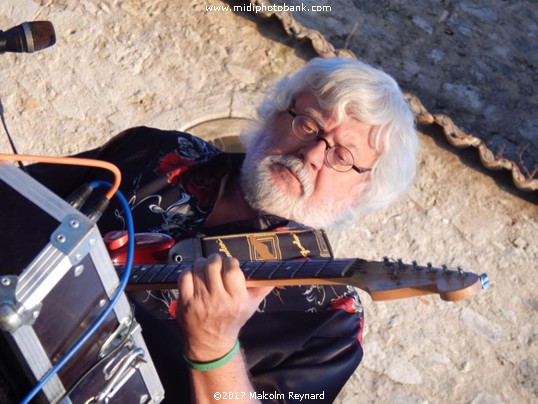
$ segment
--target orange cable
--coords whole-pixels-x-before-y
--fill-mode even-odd
[[[117,166],[108,162],[98,160],[72,157],[55,157],[31,155],[26,155],[0,154],[0,161],[10,162],[19,161],[29,161],[53,164],[60,164],[81,166],[96,167],[111,171],[114,175],[114,183],[105,196],[106,199],[110,200],[120,186],[121,180],[121,173]]]

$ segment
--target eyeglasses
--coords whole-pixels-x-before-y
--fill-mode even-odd
[[[360,174],[371,171],[371,168],[360,168],[355,166],[353,155],[350,150],[343,146],[339,145],[330,146],[329,142],[324,138],[318,135],[320,130],[319,126],[314,119],[306,115],[301,115],[297,114],[290,108],[287,112],[293,117],[292,124],[292,131],[296,138],[304,142],[323,141],[326,147],[325,152],[325,158],[328,165],[335,170],[339,172],[346,172],[352,169]]]

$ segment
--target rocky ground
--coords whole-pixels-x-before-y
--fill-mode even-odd
[[[538,301],[535,291],[535,270],[538,257],[536,194],[518,192],[504,173],[484,171],[473,150],[455,151],[439,133],[421,133],[420,172],[408,194],[393,206],[366,219],[357,220],[349,229],[327,229],[338,256],[380,259],[384,256],[457,266],[479,273],[487,272],[491,279],[491,288],[467,300],[448,304],[435,296],[376,303],[362,292],[366,312],[365,359],[338,398],[338,402],[432,403],[436,402],[495,403],[532,403],[538,399]],[[51,20],[57,31],[57,45],[34,54],[0,56],[0,96],[7,125],[20,153],[64,155],[95,147],[127,127],[145,125],[168,129],[191,129],[193,133],[209,137],[235,134],[273,80],[302,66],[314,53],[308,43],[290,39],[276,20],[263,20],[248,12],[208,11],[205,6],[226,6],[232,3],[215,0],[171,2],[163,0],[91,0],[80,2],[64,0],[3,0],[0,4],[0,30],[28,20]],[[339,47],[346,45],[365,61],[380,65],[398,78],[404,89],[416,93],[429,107],[455,117],[468,131],[501,135],[529,153],[536,144],[536,128],[534,83],[536,64],[536,3],[495,1],[484,4],[468,0],[433,2],[338,2],[338,9],[325,14],[327,36]],[[321,17],[295,13],[297,18],[315,25]],[[0,151],[10,151],[5,135],[0,137]],[[498,76],[490,76],[486,68],[498,70]],[[502,54],[516,57],[501,60]],[[336,3],[320,0],[318,5]]]
[[[295,12],[293,16],[305,26],[321,31],[336,48],[349,48],[359,57],[379,66],[398,79],[403,88],[417,95],[432,113],[442,113],[451,116],[463,130],[483,139],[494,154],[514,160],[528,176],[535,177],[538,172],[538,119],[535,113],[538,107],[538,95],[536,88],[538,73],[538,5],[534,2],[510,2],[502,0],[480,1],[429,0],[421,1],[390,0],[370,1],[346,0],[337,2],[288,0],[276,3],[319,5],[331,5],[331,12]]]

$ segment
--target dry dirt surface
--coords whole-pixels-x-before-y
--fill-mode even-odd
[[[463,268],[478,273],[486,272],[492,281],[489,289],[461,302],[446,302],[431,296],[375,303],[366,292],[361,292],[366,314],[363,361],[338,398],[337,403],[534,403],[538,395],[538,303],[535,274],[538,258],[538,212],[535,196],[517,192],[506,177],[483,170],[473,151],[455,152],[438,133],[421,134],[418,177],[408,193],[392,206],[367,218],[357,219],[348,229],[327,229],[337,256],[380,260],[384,256]],[[0,7],[0,29],[4,30],[27,20],[52,20],[57,34],[57,44],[36,54],[0,54],[0,96],[6,121],[19,152],[50,155],[66,155],[95,147],[125,128],[143,124],[169,130],[192,128],[194,134],[208,136],[202,123],[214,119],[213,131],[234,135],[236,121],[253,116],[255,106],[273,81],[303,65],[314,54],[308,44],[289,39],[276,20],[262,20],[249,13],[209,9],[231,4],[217,0],[190,1],[100,0],[2,0]],[[521,115],[502,109],[513,104],[508,99],[524,102],[519,85],[524,86],[534,107],[535,54],[536,2],[419,2],[410,10],[404,2],[341,2],[338,13],[330,11],[324,17],[340,30],[342,9],[350,29],[359,24],[350,40],[358,37],[365,48],[356,55],[393,73],[407,90],[412,90],[445,113],[459,115],[469,130],[479,121],[501,128],[499,133],[536,133],[536,117],[529,110]],[[500,81],[502,76],[480,78],[481,59],[485,65],[499,62],[482,56],[488,46],[465,48],[473,40],[486,44],[513,32],[523,38],[516,43],[498,43],[497,53],[517,51],[526,64],[511,59],[502,63],[511,81],[500,83],[506,91],[490,95],[491,83]],[[427,51],[420,58],[406,54],[405,44],[422,35],[438,43],[439,52]],[[384,57],[393,52],[381,34],[388,32],[403,42],[392,60]],[[463,61],[476,60],[465,68],[450,67],[453,47],[466,54],[458,56]],[[467,19],[478,12],[486,20],[480,32]],[[533,70],[530,82],[518,82],[512,75]],[[451,103],[458,98],[466,102],[480,101],[470,114],[467,105]],[[0,151],[10,152],[5,134],[1,134]],[[402,29],[401,18],[413,22],[415,29]],[[385,10],[386,19],[376,22],[377,9]],[[362,11],[354,22],[352,15],[365,6],[374,14]],[[517,17],[509,24],[509,12],[518,9]],[[505,5],[493,13],[487,11],[497,5]],[[473,80],[464,80],[474,67]],[[430,84],[412,77],[427,77]],[[315,21],[306,13],[301,19]],[[338,34],[327,33],[334,41]],[[454,35],[445,32],[448,26]]]
[[[386,0],[373,1],[345,0],[339,2],[290,0],[275,2],[292,6],[306,5],[313,10],[321,10],[328,5],[331,11],[305,12],[293,12],[294,17],[306,27],[318,30],[337,48],[348,48],[357,56],[381,67],[396,78],[406,90],[418,95],[431,112],[450,115],[461,129],[482,139],[495,156],[511,159],[518,164],[524,175],[538,178],[538,95],[537,89],[538,66],[538,6],[537,2],[495,0],[483,1],[424,0],[420,1]]]

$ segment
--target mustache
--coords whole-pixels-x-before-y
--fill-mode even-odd
[[[304,194],[308,196],[312,193],[313,189],[313,183],[308,171],[305,166],[302,160],[294,156],[288,155],[272,155],[268,157],[269,162],[279,164],[284,166],[293,171],[299,180],[303,189]]]

